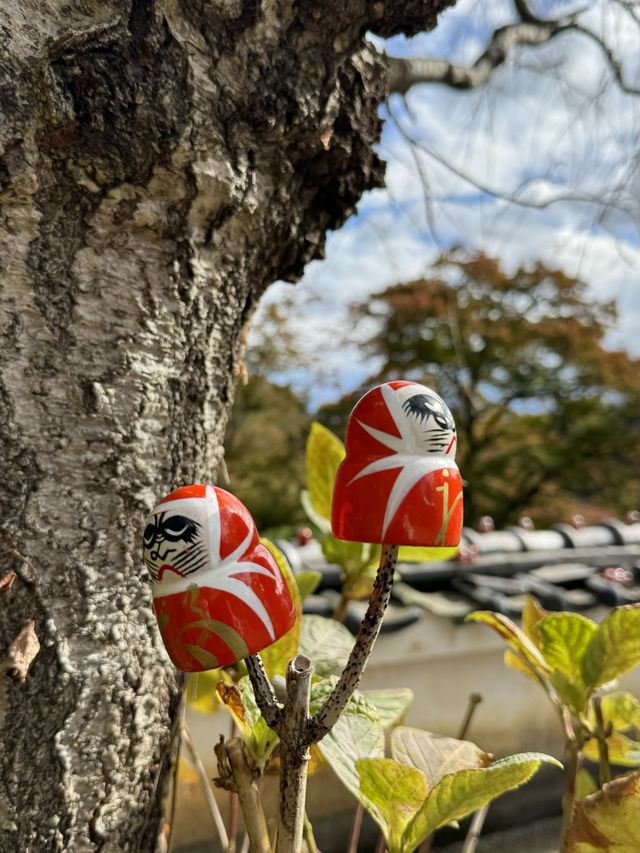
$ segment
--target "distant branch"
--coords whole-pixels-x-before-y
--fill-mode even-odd
[[[505,64],[515,49],[521,46],[535,46],[547,43],[557,36],[569,32],[576,32],[588,38],[600,48],[615,80],[625,93],[636,95],[640,94],[640,88],[629,84],[625,81],[621,65],[614,53],[601,36],[578,22],[577,17],[582,10],[578,10],[568,17],[558,20],[545,20],[535,17],[524,0],[513,0],[521,20],[513,24],[509,24],[494,31],[484,52],[471,66],[464,66],[442,59],[389,57],[389,93],[405,95],[412,86],[419,83],[443,83],[452,88],[464,90],[479,88],[488,82],[496,69]]]
[[[528,20],[502,27],[494,32],[484,53],[470,66],[464,66],[441,59],[432,59],[389,57],[389,92],[404,94],[416,83],[443,83],[453,88],[465,90],[477,88],[487,83],[496,69],[505,63],[515,48],[522,45],[537,45],[548,42],[557,34],[564,31],[568,25],[566,21],[537,22]]]

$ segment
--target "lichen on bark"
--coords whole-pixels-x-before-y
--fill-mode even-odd
[[[172,729],[181,685],[162,650],[138,553],[141,521],[159,494],[183,482],[215,480],[244,329],[263,290],[277,278],[296,281],[308,261],[321,255],[326,232],[340,226],[365,190],[381,182],[383,168],[372,147],[379,134],[378,104],[385,90],[384,62],[364,39],[368,28],[385,35],[430,28],[449,0],[344,1],[228,0],[54,0],[33,4],[4,0],[0,5],[0,411],[0,573],[15,570],[18,581],[0,592],[0,652],[33,620],[41,647],[24,683],[3,683],[0,707],[0,850],[152,850],[156,841],[159,800],[170,762]]]

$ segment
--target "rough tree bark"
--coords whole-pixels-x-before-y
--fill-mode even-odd
[[[384,35],[428,29],[451,0],[164,0],[1,0],[0,10],[0,522],[0,622],[0,657],[32,619],[41,647],[23,682],[9,666],[0,687],[0,851],[153,850],[180,686],[159,641],[138,551],[141,520],[158,495],[182,482],[215,480],[244,328],[263,290],[276,278],[298,279],[306,262],[321,254],[326,230],[340,226],[364,190],[381,182],[383,168],[371,147],[380,132],[376,109],[385,89],[384,63],[363,39],[369,29]]]

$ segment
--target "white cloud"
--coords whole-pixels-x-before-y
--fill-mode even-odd
[[[640,147],[640,99],[616,91],[601,50],[586,38],[566,36],[541,50],[524,50],[481,91],[454,94],[444,86],[417,86],[408,94],[408,112],[399,101],[392,105],[406,131],[486,189],[517,197],[530,204],[542,205],[563,194],[619,203],[623,211],[607,209],[606,204],[559,202],[537,210],[496,198],[461,179],[427,153],[414,154],[391,120],[386,124],[380,150],[388,162],[386,188],[366,194],[357,213],[342,230],[329,236],[325,261],[311,262],[296,292],[315,292],[322,300],[305,306],[304,315],[296,320],[305,348],[315,350],[342,390],[363,380],[373,369],[357,346],[359,330],[354,328],[346,306],[390,284],[424,275],[439,251],[456,243],[497,256],[507,268],[539,260],[587,280],[595,298],[617,300],[621,320],[607,341],[640,356],[640,180],[628,170]],[[388,47],[389,53],[452,57],[457,61],[472,61],[481,51],[490,28],[506,23],[513,12],[512,2],[478,4],[465,0],[444,16],[438,30],[410,41],[394,40]],[[604,33],[621,59],[627,81],[637,83],[640,78],[639,28],[630,24],[619,6],[609,0],[595,0],[584,18],[595,31]],[[332,395],[328,384],[313,391],[312,402]],[[554,65],[553,73],[544,75],[536,68],[542,59]],[[416,160],[428,182],[429,211]],[[542,13],[550,2],[539,1],[536,7]],[[278,299],[277,286],[266,297]],[[563,3],[568,12],[575,4]]]

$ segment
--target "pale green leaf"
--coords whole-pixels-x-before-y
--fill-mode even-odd
[[[524,753],[502,759],[485,768],[460,771],[443,777],[431,791],[424,804],[408,827],[405,833],[406,851],[412,850],[439,827],[452,821],[457,820],[482,807],[505,792],[518,787],[528,781],[538,769],[542,762],[548,762],[563,767],[557,760],[547,755],[536,753]]]
[[[606,739],[609,761],[613,764],[623,767],[640,767],[640,742],[637,741],[620,732],[614,732]],[[584,746],[584,753],[585,757],[594,762],[598,762],[599,758],[599,751],[597,739],[593,738],[586,742]]]
[[[289,660],[297,656],[300,639],[302,608],[302,602],[295,577],[284,554],[270,539],[260,539],[261,543],[266,546],[276,560],[293,600],[296,612],[296,618],[292,628],[274,643],[262,650],[261,655],[267,674],[270,679],[277,675],[285,676]]]
[[[404,849],[403,836],[407,826],[423,803],[429,789],[424,777],[419,771],[391,759],[379,758],[366,758],[358,761],[355,766],[359,775],[361,797],[371,815],[378,824],[383,832],[389,853],[403,853]]]
[[[538,649],[540,645],[540,637],[537,628],[539,622],[545,617],[550,614],[542,608],[537,600],[531,596],[526,596],[524,607],[522,613],[522,626],[526,635]]]
[[[405,726],[400,726],[394,730],[391,736],[391,754],[394,759],[421,771],[425,777],[430,788],[434,787],[443,776],[462,770],[486,767],[491,764],[492,756],[484,752],[473,743]]]
[[[546,616],[538,621],[535,627],[539,637],[539,647],[551,671],[549,679],[563,702],[568,705],[577,713],[583,713],[590,691],[583,673],[583,662],[598,627],[593,621],[574,613],[563,612]]]
[[[594,622],[578,614],[567,612],[563,612],[547,616],[539,621],[536,626],[540,639],[540,649],[547,663],[552,670],[558,670],[571,682],[583,688],[586,686],[582,671],[582,663],[588,648],[598,628]]]
[[[520,627],[507,617],[501,614],[488,611],[475,611],[466,617],[464,621],[477,622],[487,625],[497,632],[508,644],[512,650],[519,655],[532,672],[543,678],[549,670],[548,665],[540,652]]]
[[[306,446],[306,462],[307,488],[311,504],[315,513],[325,519],[331,519],[331,506],[333,487],[338,467],[345,455],[344,446],[336,436],[318,422],[312,422]]]
[[[214,714],[220,707],[220,701],[217,690],[217,685],[220,680],[230,680],[223,670],[217,669],[187,674],[185,695],[187,703],[193,709],[203,714]]]
[[[380,546],[367,543],[362,543],[336,539],[331,536],[324,536],[321,542],[321,548],[327,562],[338,565],[342,568],[345,582],[352,585],[359,579],[361,575],[369,573],[372,578],[379,561]]]
[[[314,508],[311,498],[307,490],[302,490],[300,493],[300,502],[305,513],[309,519],[318,529],[322,534],[331,534],[331,523],[329,518],[325,518],[318,513]]]
[[[398,563],[420,563],[433,561],[438,562],[445,561],[453,558],[457,553],[460,545],[448,547],[404,546],[399,547]]]
[[[319,750],[345,787],[361,802],[361,797],[356,763],[358,759],[368,757],[383,757],[385,741],[383,728],[379,721],[360,714],[343,713],[331,730],[318,744]]]
[[[640,731],[640,700],[632,694],[624,691],[617,691],[603,696],[601,702],[602,713],[605,723],[610,722],[614,729],[624,731],[633,726]]]
[[[380,721],[384,728],[392,726],[402,719],[414,697],[413,691],[407,688],[387,688],[389,689],[367,690],[364,694],[365,698],[373,705]]]
[[[640,771],[619,778],[605,785],[603,789],[578,801],[574,807],[573,817],[567,841],[567,853],[600,853],[604,851],[611,853],[637,853],[640,849]]]
[[[315,592],[322,578],[322,573],[318,571],[303,571],[295,574],[295,580],[301,600],[303,601]]]
[[[360,715],[376,722],[380,722],[380,718],[375,706],[366,695],[356,689],[350,698],[343,713]],[[318,712],[323,704],[329,697],[338,681],[338,676],[329,676],[313,683],[311,689],[309,708],[312,715]]]
[[[354,638],[345,626],[333,620],[317,615],[303,615],[300,637],[299,653],[307,656],[312,660],[314,668],[314,674],[318,676],[325,676],[333,674],[340,674],[346,663],[354,643]]]
[[[589,771],[582,767],[576,776],[575,795],[576,800],[579,800],[593,793],[598,790],[598,786],[595,780]]]
[[[592,687],[608,682],[620,676],[640,663],[640,605],[631,605],[617,608],[610,613],[598,627],[585,657],[583,666],[585,679]]]

